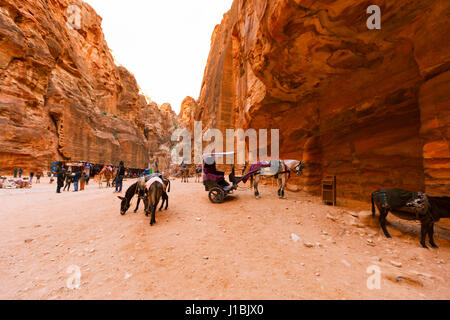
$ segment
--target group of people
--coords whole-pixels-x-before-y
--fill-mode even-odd
[[[14,171],[14,178],[22,178],[23,172],[24,170],[21,168],[15,168]],[[38,184],[40,183],[41,173],[42,172],[37,172],[36,175],[36,183]],[[32,171],[31,171],[29,176],[31,184],[33,181],[33,177],[34,179],[35,173]]]
[[[57,169],[56,178],[57,176],[57,188],[56,192],[61,194],[61,188],[64,191],[70,191],[70,187],[73,182],[74,188],[74,192],[83,191],[88,183],[89,184],[90,177],[84,172],[78,172],[73,173],[59,166]],[[123,185],[123,180],[125,176],[125,168],[124,163],[125,162],[121,161],[116,174],[114,178],[115,184],[115,192],[121,193]]]
[[[78,171],[73,173],[70,171],[66,171],[64,168],[58,167],[56,175],[57,175],[57,193],[61,193],[61,188],[63,188],[63,191],[70,191],[71,184],[73,183],[74,188],[74,192],[83,191],[85,187],[89,182],[90,178],[85,172],[80,172]]]
[[[85,187],[89,182],[90,177],[84,172],[80,173],[81,172],[77,172],[73,173],[69,172],[65,174],[65,185],[63,189],[63,191],[70,191],[70,187],[73,182],[74,188],[74,192],[82,191],[86,188]]]

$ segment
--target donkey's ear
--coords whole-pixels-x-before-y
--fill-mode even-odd
[[[118,196],[118,197],[120,200],[124,200],[125,198],[121,196]]]

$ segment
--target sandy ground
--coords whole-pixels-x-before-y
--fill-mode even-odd
[[[174,180],[168,210],[156,213],[157,224],[151,228],[142,208],[137,213],[119,214],[119,200],[111,189],[99,189],[97,185],[91,183],[84,192],[55,194],[55,185],[49,185],[46,180],[29,190],[0,190],[0,299],[450,299],[450,275],[448,267],[450,260],[450,242],[439,238],[435,239],[441,249],[421,249],[417,236],[402,233],[388,226],[394,239],[384,239],[376,222],[362,214],[357,219],[358,211],[325,206],[316,198],[288,192],[288,200],[279,200],[271,186],[261,186],[262,199],[256,200],[249,189],[239,190],[223,204],[210,204],[202,185],[191,181],[188,185]],[[377,265],[381,272],[379,289],[369,290],[367,286],[367,267]],[[74,273],[67,273],[69,266],[78,266],[82,274],[79,289],[70,289]],[[302,240],[293,241],[292,234],[296,235]]]

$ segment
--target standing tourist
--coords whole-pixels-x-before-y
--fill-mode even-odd
[[[81,175],[80,180],[80,191],[84,191],[86,181],[87,177],[86,173],[84,171]]]
[[[122,189],[123,179],[125,175],[125,170],[124,163],[125,162],[121,161],[119,166],[115,180],[115,192],[122,192]]]
[[[70,187],[72,180],[71,172],[67,172],[65,176],[65,185],[63,191],[66,191],[67,188],[67,191],[70,191]]]
[[[40,184],[41,173],[39,172],[37,172],[36,177],[36,184]]]
[[[22,176],[23,170],[21,167],[19,170],[19,178],[23,177]]]
[[[18,169],[16,167],[14,170],[14,178],[17,178],[18,173]]]
[[[74,192],[78,192],[78,185],[80,178],[80,173],[77,171],[75,174],[74,179],[73,177],[74,188]]]
[[[30,182],[32,183],[33,182],[34,172],[30,172]]]
[[[64,186],[64,180],[65,176],[64,172],[61,167],[58,166],[57,171],[57,193],[61,193],[60,189]]]

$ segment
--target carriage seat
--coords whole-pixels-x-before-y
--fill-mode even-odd
[[[209,181],[220,182],[225,180],[224,175],[226,174],[222,171],[220,171],[216,170],[216,166],[215,163],[211,165],[204,164],[203,176],[203,180]]]

